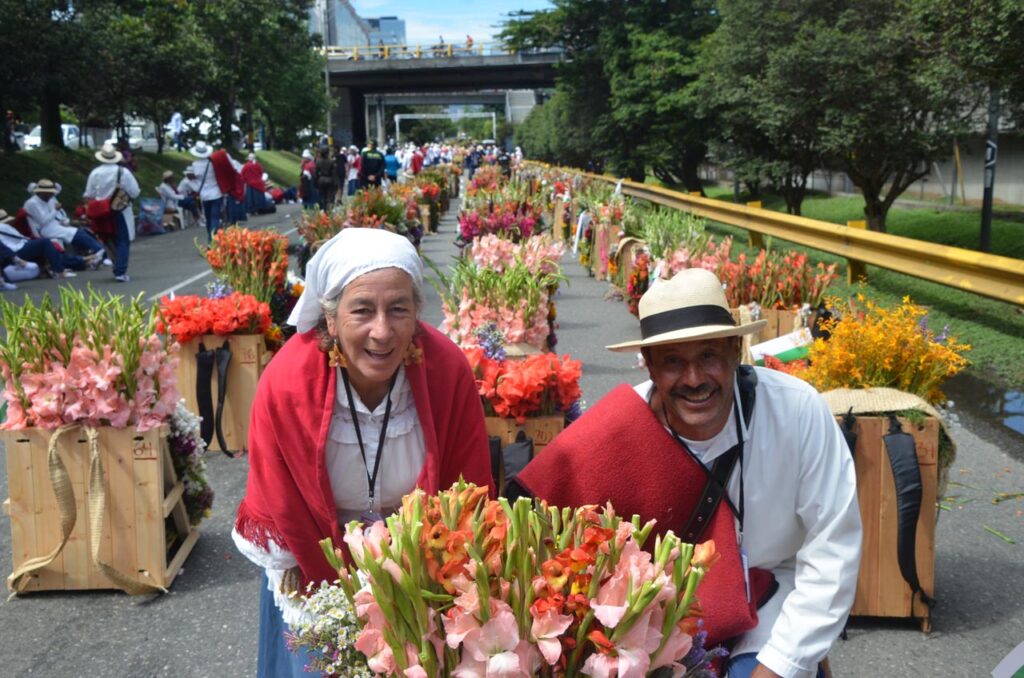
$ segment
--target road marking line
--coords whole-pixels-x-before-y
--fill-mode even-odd
[[[212,274],[213,270],[208,270],[189,278],[148,298],[147,302],[154,302],[165,296],[174,292],[194,282]],[[281,234],[287,236],[298,231],[296,226],[291,229]]]

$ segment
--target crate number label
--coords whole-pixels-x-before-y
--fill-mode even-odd
[[[156,459],[156,451],[154,445],[147,441],[143,440],[141,441],[135,441],[133,447],[133,454],[136,459]]]

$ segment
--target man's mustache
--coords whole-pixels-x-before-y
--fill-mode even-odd
[[[705,383],[694,387],[677,386],[670,389],[669,393],[673,398],[696,399],[701,399],[713,393],[716,388],[713,384]]]

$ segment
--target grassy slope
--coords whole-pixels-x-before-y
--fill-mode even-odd
[[[97,164],[92,150],[62,150],[44,149],[28,152],[0,153],[0,206],[13,215],[29,196],[25,190],[28,184],[41,178],[49,178],[62,185],[65,206],[71,207],[82,193],[89,173]],[[166,151],[162,154],[150,153],[136,153],[137,176],[143,197],[156,197],[156,188],[165,170],[172,170],[179,181],[184,168],[195,159],[186,152]],[[258,153],[259,159],[272,179],[281,186],[295,185],[299,171],[299,156],[285,151],[267,151]],[[244,155],[236,156],[244,161]]]
[[[970,354],[974,370],[992,371],[1016,387],[1024,386],[1024,313],[1014,306],[882,269],[868,267],[870,296],[893,304],[906,295],[930,309],[929,326],[937,330],[948,324],[952,334],[975,347]],[[888,219],[889,233],[967,249],[977,249],[980,212],[942,212],[930,209],[907,209],[893,208]],[[836,223],[863,218],[862,202],[859,198],[814,196],[804,201],[803,216]],[[1024,260],[1024,222],[993,220],[992,249],[994,253]],[[832,255],[780,242],[774,246],[807,251],[815,261],[838,262],[845,275],[845,260]],[[712,231],[734,234],[737,245],[746,246],[746,231],[718,223],[709,225]],[[709,197],[732,200],[731,189],[713,187],[707,190]],[[765,208],[784,210],[784,203],[775,196],[767,196],[762,200]],[[845,277],[832,289],[843,296],[855,289],[845,283]]]

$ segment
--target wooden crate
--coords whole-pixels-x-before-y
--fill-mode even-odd
[[[249,418],[259,378],[272,354],[266,350],[264,336],[255,334],[226,336],[208,335],[191,340],[181,347],[177,372],[178,387],[190,411],[199,413],[196,394],[196,384],[197,371],[196,356],[201,341],[207,350],[222,346],[226,340],[233,354],[228,370],[227,397],[222,418],[222,429],[229,452],[247,450]],[[214,368],[211,390],[214,412],[216,412],[219,379]],[[215,434],[208,447],[212,450],[221,450]]]
[[[74,495],[77,518],[66,545],[51,563],[31,573],[24,591],[108,589],[119,588],[99,570],[92,560],[92,540],[99,539],[99,559],[136,583],[167,588],[177,575],[199,536],[199,529],[191,527],[182,499],[185,485],[176,477],[167,441],[168,426],[142,433],[130,429],[98,428],[98,448],[104,474],[105,507],[100,535],[92,534],[89,511],[90,449],[83,429],[68,431],[59,440],[57,450],[67,470]],[[52,432],[36,429],[1,432],[7,458],[9,498],[6,509],[10,516],[12,559],[15,571],[27,560],[49,554],[62,540],[61,516],[48,471],[48,445]]]
[[[922,628],[926,632],[931,630],[930,609],[917,597],[913,599],[910,588],[901,575],[897,557],[897,508],[893,476],[883,439],[888,430],[888,421],[885,417],[863,416],[856,419],[857,446],[854,457],[856,470],[858,498],[864,530],[863,551],[852,615],[915,618],[920,620]],[[937,497],[939,421],[929,417],[920,427],[900,417],[901,427],[914,438],[922,480],[922,500],[916,535],[917,571],[922,590],[930,597],[934,597],[936,501]]]
[[[486,428],[489,436],[499,437],[504,445],[514,442],[519,430],[523,430],[532,438],[534,445],[534,454],[536,455],[558,435],[564,429],[564,417],[559,415],[554,416],[532,417],[527,419],[523,425],[516,424],[516,420],[497,417],[485,417]]]
[[[795,325],[798,314],[797,310],[785,309],[761,309],[761,319],[767,320],[767,327],[751,336],[750,343],[755,344],[770,340],[790,333],[797,329]],[[738,324],[740,320],[739,309],[733,308],[731,313]]]

